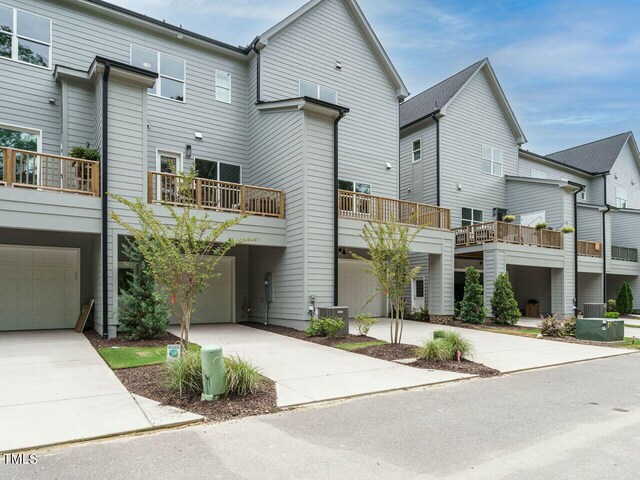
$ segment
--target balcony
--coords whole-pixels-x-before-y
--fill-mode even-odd
[[[99,162],[11,148],[0,147],[0,186],[52,191],[80,194],[92,196],[100,196]]]
[[[537,230],[534,228],[517,224],[495,221],[493,222],[482,223],[453,229],[455,236],[456,247],[461,247],[477,245],[496,242],[556,249],[563,249],[563,235],[561,231],[547,230]]]
[[[284,218],[285,208],[283,191],[272,189],[218,181],[202,178],[196,178],[188,196],[179,194],[179,184],[181,177],[174,174],[148,171],[148,203],[153,204],[180,206],[190,205],[198,209],[225,212],[280,218]]]
[[[587,257],[600,258],[601,256],[601,243],[597,242],[578,240],[578,248],[577,248],[579,256]]]
[[[629,262],[638,262],[638,249],[634,248],[621,247],[617,246],[611,246],[611,256],[612,260],[624,261]]]
[[[444,230],[450,230],[450,210],[446,208],[406,201],[343,190],[338,190],[338,204],[339,216],[367,221],[389,222],[394,221],[404,224]]]

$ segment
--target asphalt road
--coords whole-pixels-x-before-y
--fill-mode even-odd
[[[58,448],[39,453],[36,465],[0,465],[0,479],[231,479],[442,479],[470,480],[479,479],[631,479],[640,477],[640,354],[514,374],[497,378],[466,381],[418,391],[398,392],[237,421]]]

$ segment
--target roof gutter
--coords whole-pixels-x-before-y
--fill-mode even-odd
[[[401,131],[414,125],[428,119],[429,118],[436,118],[434,117],[442,111],[438,109],[431,113],[421,117],[401,127],[400,128]]]
[[[102,331],[102,335],[104,339],[108,339],[108,295],[109,291],[108,286],[108,238],[107,234],[108,228],[108,195],[107,197],[108,186],[108,124],[109,76],[111,68],[111,63],[107,60],[104,64],[102,94],[102,145],[101,178],[101,203],[102,225],[101,245],[102,251]]]
[[[333,224],[334,236],[333,240],[334,254],[334,263],[333,267],[334,273],[333,305],[338,307],[338,293],[339,289],[338,284],[339,273],[338,264],[339,233],[338,228],[339,228],[338,221],[339,216],[338,201],[339,179],[339,150],[338,146],[339,134],[339,130],[338,125],[341,119],[346,115],[347,111],[341,109],[334,121],[334,130],[333,134],[334,148],[333,156],[334,188],[333,202],[334,206],[334,220]]]

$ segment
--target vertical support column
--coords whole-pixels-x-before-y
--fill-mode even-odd
[[[485,306],[489,312],[491,308],[490,301],[494,291],[494,283],[497,276],[502,273],[506,273],[506,257],[504,252],[496,248],[492,248],[484,251],[483,260],[484,297],[485,302]]]
[[[443,253],[439,255],[430,254],[428,258],[428,298],[426,299],[429,311],[431,315],[448,317],[453,316],[454,310],[454,264],[455,260],[454,249],[454,242],[453,237],[443,242]]]

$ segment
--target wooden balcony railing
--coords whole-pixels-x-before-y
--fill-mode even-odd
[[[537,230],[534,228],[510,223],[494,221],[486,223],[477,224],[453,229],[457,247],[474,245],[491,242],[499,242],[559,249],[563,249],[563,235],[561,231],[547,230]]]
[[[594,257],[598,258],[601,257],[601,243],[597,242],[578,240],[577,244],[578,244],[578,256]]]
[[[383,222],[396,221],[400,223],[438,229],[448,230],[450,226],[450,210],[446,208],[406,201],[343,190],[338,190],[338,202],[339,216],[359,219],[367,221],[379,221]]]
[[[178,188],[181,177],[173,174],[149,171],[148,176],[148,203],[182,206],[189,204],[199,209],[211,210],[283,218],[285,213],[284,192],[279,190],[211,180],[197,177],[187,196],[181,196]]]
[[[10,148],[0,147],[0,185],[43,190],[49,190],[72,193],[99,196],[100,192],[99,162],[31,151]]]

